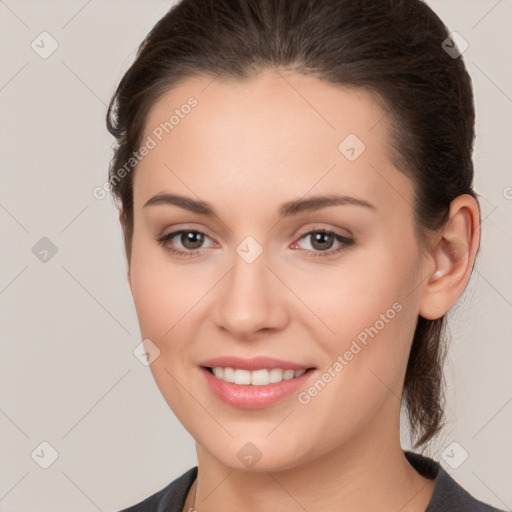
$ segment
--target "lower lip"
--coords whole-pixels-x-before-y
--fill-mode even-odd
[[[205,368],[201,366],[201,371],[205,377],[210,390],[220,399],[227,404],[237,408],[248,409],[261,409],[272,405],[300,388],[315,370],[309,370],[299,377],[279,382],[261,386],[249,385],[240,385],[233,383],[226,382],[216,377]]]

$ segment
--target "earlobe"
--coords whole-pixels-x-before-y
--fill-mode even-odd
[[[465,289],[470,277],[479,244],[480,233],[479,229],[480,215],[477,201],[470,195],[464,194],[452,201],[448,220],[441,232],[437,234],[437,239],[431,251],[431,258],[434,263],[434,267],[425,283],[421,296],[419,314],[424,318],[433,320],[441,317],[448,311]]]

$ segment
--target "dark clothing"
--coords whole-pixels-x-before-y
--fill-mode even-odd
[[[502,509],[497,509],[474,498],[457,483],[444,469],[440,464],[431,459],[410,451],[404,451],[405,456],[411,465],[423,476],[430,479],[435,479],[433,494],[430,502],[425,512],[504,512]],[[197,475],[197,465],[183,474],[164,488],[138,504],[126,509],[120,512],[182,512],[187,495]]]

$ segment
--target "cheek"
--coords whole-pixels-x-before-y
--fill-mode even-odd
[[[350,411],[354,407],[361,409],[361,404],[365,403],[370,408],[385,399],[391,388],[399,395],[418,314],[416,289],[418,282],[418,261],[415,247],[411,245],[410,249],[397,251],[390,247],[385,250],[357,254],[357,263],[342,265],[323,274],[316,274],[315,279],[300,291],[324,325],[316,320],[316,341],[326,355],[323,370],[331,370],[336,376],[325,397],[334,407],[342,401]],[[350,395],[345,394],[347,390],[351,390]]]
[[[163,248],[159,247],[157,243],[142,236],[134,236],[130,272],[131,289],[143,337],[144,336],[161,340],[172,338],[175,329],[179,330],[185,325],[189,316],[193,316],[194,306],[198,304],[212,286],[212,270],[199,265],[192,270],[190,266],[185,263],[181,265],[173,264]]]
[[[130,274],[131,278],[131,288],[139,322],[142,336],[152,339],[161,344],[166,344],[165,340],[173,338],[174,331],[182,329],[186,324],[188,313],[204,294],[207,288],[197,274],[192,273],[183,266],[171,265],[167,259],[163,249],[151,246],[151,243],[144,240],[140,241],[135,237],[133,242]]]
[[[391,251],[382,251],[378,259],[360,257],[357,265],[350,266],[346,271],[341,267],[327,279],[316,280],[317,285],[307,296],[309,305],[334,332],[330,333],[316,320],[316,342],[325,355],[319,377],[325,384],[316,382],[299,397],[301,416],[313,439],[323,439],[326,451],[331,444],[354,435],[380,414],[392,416],[390,411],[400,407],[401,393],[404,375],[417,316],[414,296],[411,292],[415,278],[415,261],[412,254],[397,256]],[[329,433],[325,432],[325,423],[333,426]]]
[[[363,341],[377,330],[379,338],[396,335],[404,326],[415,322],[414,303],[415,299],[414,290],[418,284],[417,268],[418,262],[413,247],[406,252],[402,250],[398,253],[392,247],[372,248],[339,261],[337,266],[320,266],[308,275],[292,279],[293,270],[289,270],[288,282],[294,282],[294,291],[303,301],[314,315],[307,314],[309,326],[313,326],[318,336],[317,341],[323,344],[327,352],[332,353],[347,349],[353,339],[359,338]]]
[[[209,287],[201,284],[201,280],[182,267],[170,265],[161,249],[152,247],[151,243],[134,237],[130,270],[131,288],[142,338],[151,340],[158,348],[160,353],[150,366],[153,377],[164,398],[183,424],[187,426],[190,421],[191,411],[198,415],[201,411],[196,411],[194,401],[189,400],[188,394],[183,392],[183,386],[188,389],[188,379],[187,370],[190,366],[191,355],[189,348],[189,341],[193,336],[192,331],[197,322],[194,316],[194,307]]]

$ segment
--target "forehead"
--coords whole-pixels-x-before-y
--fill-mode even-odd
[[[136,202],[167,188],[177,187],[202,197],[220,191],[246,201],[258,201],[262,193],[270,200],[285,193],[292,196],[302,196],[314,188],[316,193],[338,187],[340,191],[374,196],[388,189],[388,196],[410,194],[410,182],[392,166],[388,117],[373,94],[360,88],[347,88],[291,71],[264,70],[249,79],[239,80],[200,75],[185,80],[169,91],[151,108],[145,123],[143,141],[153,140],[153,147],[138,165],[134,183]]]

